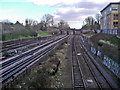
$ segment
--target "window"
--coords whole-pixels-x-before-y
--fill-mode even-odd
[[[117,11],[119,9],[117,7],[113,7],[112,10]]]
[[[114,20],[118,20],[118,14],[114,14]]]
[[[109,10],[111,11],[111,7]]]
[[[118,27],[118,22],[113,22],[113,27]]]
[[[106,16],[106,12],[105,10],[105,14]]]

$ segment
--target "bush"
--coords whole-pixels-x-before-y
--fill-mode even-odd
[[[39,33],[37,36],[39,37],[40,36],[47,36],[52,35],[46,32],[43,33]]]
[[[109,39],[107,41],[111,42],[109,43],[116,45],[114,46],[119,46],[120,39],[115,36],[109,36]]]
[[[20,29],[11,31],[11,33],[6,34],[2,34],[2,41],[6,41],[16,39],[20,39],[21,37],[24,38],[33,37],[37,36],[37,34],[34,30],[28,29],[30,30],[25,29],[19,30]]]
[[[52,33],[57,34],[58,34],[58,31],[55,31]]]
[[[97,44],[99,45],[97,46],[102,46],[103,44],[103,43],[99,41]]]
[[[8,57],[10,56],[6,50],[3,54],[3,56]]]
[[[33,37],[34,35],[34,37],[37,36],[37,33],[33,30],[30,29],[29,31],[29,35]]]

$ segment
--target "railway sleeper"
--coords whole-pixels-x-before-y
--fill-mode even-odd
[[[74,78],[74,81],[77,82],[81,82],[82,84],[82,80],[79,76],[79,78]]]
[[[74,74],[79,74],[80,76],[80,74],[79,70],[74,70],[74,72],[73,70]]]
[[[8,87],[8,86],[5,85],[9,84],[9,87],[12,87],[14,83],[15,85],[16,81],[18,81],[18,79],[20,79],[26,75],[26,71],[24,71],[25,68],[23,70],[18,73],[17,73],[14,75],[14,78],[11,78],[3,84],[3,87],[2,87],[4,89],[5,87]],[[35,64],[29,67],[29,69],[26,70],[31,71],[36,67],[36,64],[35,63],[37,63],[38,61],[34,63]],[[63,43],[63,41],[65,41],[66,39],[64,39],[62,42],[59,43],[54,47],[54,50],[56,47]],[[47,55],[50,54],[51,51],[48,52]],[[42,60],[43,56],[41,57]],[[17,80],[15,80],[16,78]],[[21,74],[19,75],[19,74]],[[20,78],[19,77],[20,76]],[[53,50],[52,50],[53,51]],[[45,54],[46,55],[46,54]],[[14,79],[14,80],[13,80]]]
[[[77,82],[78,83],[74,83],[74,87],[81,87],[82,86],[83,87],[84,86],[83,83]]]
[[[74,81],[77,82],[82,83],[82,79],[79,77],[80,78],[75,78]]]
[[[84,85],[83,84],[79,84],[79,85],[74,86],[75,90],[78,88],[84,88]]]
[[[77,65],[77,61],[73,61],[73,65]]]
[[[77,64],[73,64],[73,68],[77,69],[75,68],[80,66]]]

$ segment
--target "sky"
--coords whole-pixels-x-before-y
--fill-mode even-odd
[[[26,18],[36,20],[39,22],[41,21],[42,17],[46,14],[50,14],[54,16],[54,20],[56,24],[57,23],[61,20],[67,21],[71,28],[76,28],[78,29],[82,27],[84,19],[89,16],[91,16],[95,17],[96,14],[100,12],[103,8],[111,2],[119,2],[120,0],[0,0],[0,21],[7,19],[14,23],[17,21],[21,22],[19,23],[24,23]]]

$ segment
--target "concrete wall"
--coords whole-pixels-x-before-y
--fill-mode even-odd
[[[96,55],[103,64],[112,72],[118,77],[120,78],[120,63],[119,65],[116,61],[109,57],[105,54],[102,52],[102,48],[98,47],[99,48],[94,48],[92,41],[91,44],[87,42],[89,42],[89,39],[84,38],[86,37],[81,37],[81,39],[84,44],[87,48],[89,50],[95,55]]]

